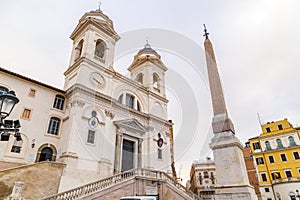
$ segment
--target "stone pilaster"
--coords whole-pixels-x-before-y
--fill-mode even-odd
[[[136,167],[141,168],[142,168],[142,145],[143,139],[139,139],[138,142],[138,166]]]
[[[122,134],[119,132],[117,132],[116,135],[116,139],[115,154],[114,170],[114,174],[120,173],[120,162],[121,150],[122,138]]]

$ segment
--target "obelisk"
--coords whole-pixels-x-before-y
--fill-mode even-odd
[[[211,141],[210,147],[213,151],[216,169],[215,200],[257,200],[257,197],[253,188],[249,183],[247,172],[243,156],[243,145],[235,135],[234,127],[232,122],[228,115],[219,74],[218,71],[216,60],[212,44],[208,37],[209,33],[204,25],[205,39],[204,45],[205,47],[207,68],[213,109],[213,114],[212,125],[214,136]]]

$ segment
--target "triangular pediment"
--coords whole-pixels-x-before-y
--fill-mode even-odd
[[[124,120],[114,121],[114,123],[118,128],[123,129],[127,129],[137,131],[143,133],[147,132],[147,130],[138,120],[134,119],[128,119]]]

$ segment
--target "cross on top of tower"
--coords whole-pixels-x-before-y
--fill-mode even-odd
[[[151,48],[150,44],[149,43],[149,39],[147,35],[146,39],[146,43],[144,47],[145,48]]]
[[[101,11],[101,6],[102,4],[100,0],[98,3],[98,7],[97,11]]]
[[[208,38],[209,33],[207,31],[206,26],[207,25],[203,24],[204,28],[204,33],[203,37],[204,35],[207,40]]]

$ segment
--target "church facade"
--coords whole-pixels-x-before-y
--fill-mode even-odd
[[[59,186],[59,192],[108,176],[133,169],[140,168],[160,170],[172,175],[172,135],[170,131],[172,127],[172,122],[168,121],[167,108],[168,101],[166,97],[165,84],[165,74],[167,68],[162,61],[160,55],[147,44],[134,56],[132,64],[128,67],[130,78],[115,71],[113,66],[115,45],[120,38],[114,29],[112,21],[100,9],[83,14],[70,38],[74,41],[69,66],[64,74],[65,80],[63,89],[59,89],[2,68],[0,70],[0,92],[4,93],[13,89],[20,100],[8,118],[13,119],[19,119],[21,124],[20,132],[22,140],[17,140],[13,134],[1,133],[0,154],[1,169],[45,161],[53,161],[65,164]]]

